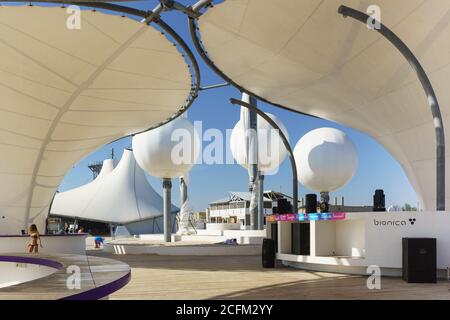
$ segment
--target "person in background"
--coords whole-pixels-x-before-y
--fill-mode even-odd
[[[228,245],[238,245],[237,239],[235,238],[231,238],[233,239],[228,239],[221,243]]]
[[[84,227],[81,226],[78,230],[78,232],[79,234],[84,233]]]
[[[103,243],[104,240],[105,239],[100,236],[98,236],[94,238],[95,244],[95,248],[100,248]]]
[[[37,227],[35,224],[31,224],[29,228],[30,243],[28,244],[29,252],[30,253],[32,253],[34,250],[34,253],[38,253],[38,249],[40,245],[41,248],[43,248],[39,232],[38,231]]]

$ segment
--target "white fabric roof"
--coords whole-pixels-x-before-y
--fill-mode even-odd
[[[441,105],[446,131],[446,141],[450,142],[450,91],[448,87],[450,76],[450,1],[434,0],[372,0],[368,1],[352,0],[227,0],[209,9],[199,20],[201,38],[211,60],[231,79],[248,90],[270,101],[292,109],[314,115],[358,129],[374,137],[399,161],[426,209],[435,209],[436,187],[436,164],[435,135],[432,116],[423,90],[414,72],[395,47],[375,31],[368,30],[367,26],[351,18],[344,19],[337,11],[342,4],[365,12],[369,5],[378,5],[381,9],[381,21],[390,28],[411,48],[429,75]],[[446,204],[450,207],[450,187],[446,187]],[[446,160],[448,165],[450,149],[447,148]],[[449,181],[450,169],[445,180]]]
[[[65,9],[59,7],[1,6],[0,11],[0,153],[2,157],[0,164],[0,234],[18,234],[25,225],[36,223],[42,232],[50,203],[58,185],[74,163],[106,143],[126,135],[150,128],[166,120],[178,112],[185,103],[191,89],[191,80],[188,66],[178,49],[160,32],[140,22],[123,17],[90,11],[81,11],[81,29],[71,30],[65,26],[69,15]]]
[[[56,194],[51,209],[51,214],[95,221],[110,222],[120,224],[124,224],[162,216],[163,214],[163,199],[151,186],[146,179],[144,171],[137,165],[132,151],[125,149],[121,159],[117,166],[112,172],[108,173],[108,167],[103,175],[99,175],[94,181],[80,187],[64,192]],[[172,211],[178,210],[174,205]],[[109,160],[104,160],[106,164],[110,163]]]

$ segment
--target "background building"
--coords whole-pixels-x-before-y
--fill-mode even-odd
[[[229,196],[210,203],[207,209],[207,219],[208,223],[240,223],[242,230],[250,226],[250,211],[249,211],[251,196],[251,192],[230,192]],[[273,207],[277,206],[278,199],[285,199],[292,204],[292,198],[280,192],[270,190],[264,192],[264,215],[271,215],[273,211]]]

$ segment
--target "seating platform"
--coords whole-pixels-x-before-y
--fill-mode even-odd
[[[104,299],[127,284],[131,278],[131,270],[128,265],[116,260],[101,257],[67,254],[34,254],[9,253],[0,255],[0,267],[7,268],[13,275],[0,290],[0,300],[87,300]]]
[[[119,255],[125,255],[129,254],[134,255],[146,254],[167,255],[196,256],[224,256],[228,255],[232,256],[241,255],[261,255],[261,245],[257,244],[231,245],[201,241],[179,241],[167,243],[161,240],[147,240],[128,238],[123,239],[118,239],[105,242],[103,246],[103,251]]]

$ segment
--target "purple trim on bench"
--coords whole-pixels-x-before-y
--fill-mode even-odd
[[[63,264],[59,263],[59,262],[47,259],[39,258],[35,257],[15,256],[8,256],[0,255],[0,262],[8,262],[21,263],[25,263],[41,265],[53,268],[59,270],[63,268]]]
[[[112,282],[74,295],[65,297],[60,300],[97,300],[107,296],[117,291],[126,285],[130,281],[131,277],[131,270],[126,275]]]
[[[81,234],[76,233],[74,234],[40,234],[40,237],[63,237],[82,236],[86,236],[89,234],[85,233],[79,233]],[[17,237],[21,238],[22,237],[29,237],[29,235],[0,235],[0,238],[9,238],[13,237],[13,238]]]

